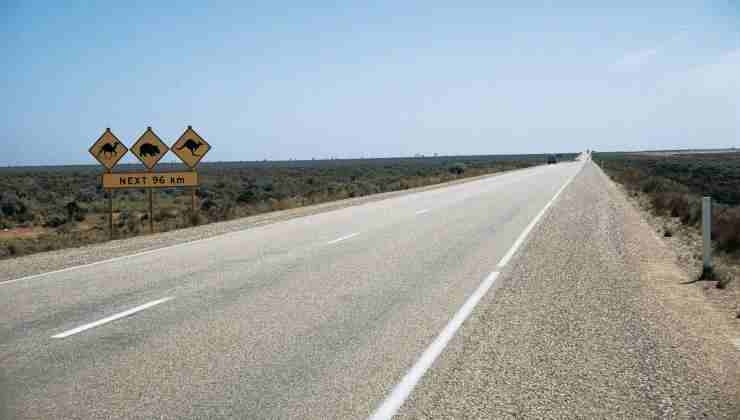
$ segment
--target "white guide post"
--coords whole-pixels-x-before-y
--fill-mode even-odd
[[[711,197],[704,196],[702,202],[702,227],[703,249],[703,272],[705,275],[711,273],[712,269],[711,239]]]

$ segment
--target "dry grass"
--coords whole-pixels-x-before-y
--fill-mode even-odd
[[[702,194],[713,196],[712,227],[712,237],[718,250],[740,258],[740,207],[735,202],[740,192],[740,160],[735,157],[727,158],[728,154],[714,155],[703,154],[694,160],[691,155],[651,155],[627,154],[616,153],[612,154],[596,154],[595,159],[612,178],[634,192],[640,192],[648,196],[653,210],[657,215],[676,218],[684,225],[699,229],[701,221]],[[721,202],[714,194],[730,202]],[[713,173],[714,177],[704,177],[708,173]]]

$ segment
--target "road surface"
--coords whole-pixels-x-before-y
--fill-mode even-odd
[[[558,195],[568,193],[570,180],[579,179],[584,162],[569,162],[506,173],[489,178],[276,223],[107,262],[0,283],[0,418],[360,418],[389,416],[406,403],[417,380],[433,374],[435,359],[459,352],[462,340],[454,323],[494,301],[499,286],[498,275],[528,264],[527,256],[517,254],[540,219],[550,212],[558,212]],[[420,407],[416,399],[405,407],[407,415]],[[418,391],[425,396],[430,385],[422,382]]]

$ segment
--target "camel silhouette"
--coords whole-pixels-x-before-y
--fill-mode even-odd
[[[161,153],[160,150],[158,146],[150,143],[144,143],[140,145],[139,150],[139,154],[143,157],[148,155],[149,156],[153,157]]]
[[[191,139],[187,139],[182,145],[178,147],[178,150],[182,150],[183,148],[187,148],[191,153],[194,156],[201,156],[195,153],[197,149],[204,144],[202,142]]]
[[[105,157],[111,158],[113,155],[117,155],[117,148],[120,143],[116,141],[116,142],[111,143],[107,143],[103,145],[97,154],[98,158],[102,153],[104,158]]]

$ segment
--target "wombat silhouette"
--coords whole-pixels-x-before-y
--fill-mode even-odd
[[[159,154],[160,154],[160,150],[158,146],[150,143],[144,143],[140,145],[139,150],[139,154],[143,157],[148,155],[149,156],[153,157]]]
[[[102,146],[97,155],[99,157],[102,153],[104,157],[106,156],[111,157],[114,155],[117,155],[117,148],[120,143],[118,142],[114,142],[112,143],[107,143]]]
[[[179,148],[178,146],[178,150],[182,150],[183,148],[187,148],[191,153],[194,156],[199,156],[199,155],[195,153],[199,147],[203,145],[203,143],[202,142],[191,139],[187,139]]]

